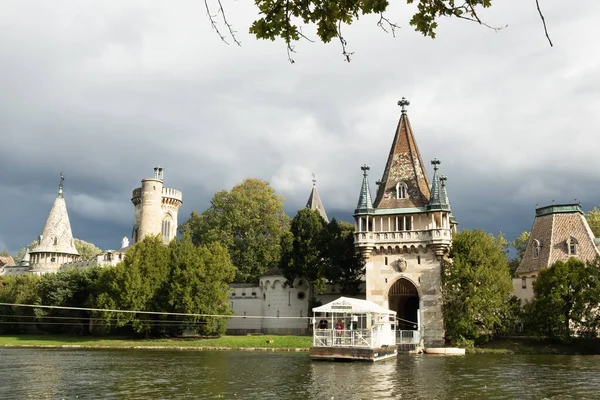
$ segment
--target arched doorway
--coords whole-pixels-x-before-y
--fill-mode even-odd
[[[401,330],[418,330],[419,297],[417,289],[413,283],[406,279],[400,278],[390,287],[388,296],[389,308],[397,312],[398,323],[396,329]]]

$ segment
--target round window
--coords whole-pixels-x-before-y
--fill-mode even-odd
[[[300,291],[297,295],[297,297],[299,300],[303,300],[305,297],[305,293],[301,291],[301,293]]]

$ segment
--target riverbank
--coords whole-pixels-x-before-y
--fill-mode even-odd
[[[541,354],[564,355],[595,355],[600,354],[600,339],[573,339],[571,343],[567,344],[557,342],[546,339],[526,338],[515,338],[502,339],[477,346],[472,349],[467,349],[467,353],[502,354]]]
[[[81,336],[45,335],[5,335],[0,337],[0,347],[81,348],[140,348],[193,350],[216,349],[247,350],[282,351],[307,351],[312,344],[312,337],[306,336],[263,335],[249,336],[223,336],[219,338],[185,338],[149,339],[113,338]]]

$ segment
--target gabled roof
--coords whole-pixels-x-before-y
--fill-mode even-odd
[[[586,220],[583,212],[579,204],[563,204],[536,208],[536,215],[531,232],[530,238],[522,260],[516,272],[520,276],[536,273],[543,268],[548,268],[557,261],[565,261],[574,256],[585,262],[592,261],[600,255],[600,251],[596,245],[593,234]],[[572,239],[576,244],[576,255],[569,254],[568,247]],[[537,253],[535,247],[539,247]]]
[[[392,144],[384,172],[379,186],[374,204],[374,208],[391,208],[422,207],[428,204],[430,196],[430,186],[423,162],[417,145],[404,106],[408,103],[404,98],[399,103],[403,109]],[[403,199],[396,197],[396,186],[399,182],[407,185],[407,197]]]
[[[0,267],[10,267],[15,266],[15,263],[13,258],[11,257],[13,256],[0,256]]]
[[[313,186],[307,202],[306,207],[313,210],[317,210],[323,219],[328,223],[329,221],[317,190],[316,184],[316,180],[313,178]]]
[[[48,216],[46,223],[40,236],[37,244],[30,252],[31,254],[38,253],[58,253],[78,255],[79,254],[75,248],[65,201],[63,194],[63,184],[64,178],[61,173],[61,182],[59,186],[59,191]]]

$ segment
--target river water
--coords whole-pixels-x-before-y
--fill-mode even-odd
[[[126,399],[315,399],[546,399],[600,399],[600,356],[496,355],[437,356],[400,354],[398,359],[374,363],[352,363],[312,362],[306,353],[243,351],[114,350],[44,349],[0,348],[0,399],[94,399],[103,398]]]

